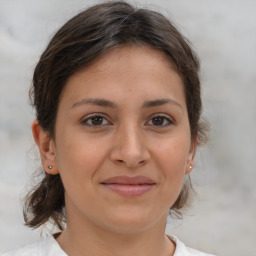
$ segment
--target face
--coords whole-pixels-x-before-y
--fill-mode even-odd
[[[48,172],[60,173],[65,189],[65,195],[68,223],[74,219],[91,224],[96,224],[104,229],[122,232],[133,232],[148,228],[159,223],[165,223],[168,210],[174,203],[180,193],[185,175],[189,173],[193,164],[194,148],[191,143],[190,130],[182,79],[162,53],[148,47],[130,46],[113,50],[102,57],[89,67],[70,77],[61,95],[57,115],[55,131],[55,139],[50,141],[51,161],[53,169]]]

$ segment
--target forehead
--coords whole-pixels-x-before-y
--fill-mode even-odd
[[[146,46],[139,46],[134,45],[130,46],[125,46],[111,50],[98,58],[89,66],[71,76],[68,80],[63,92],[62,96],[68,92],[69,96],[79,97],[81,93],[89,95],[96,92],[98,95],[102,94],[106,94],[110,97],[115,89],[115,98],[117,98],[120,92],[126,90],[127,93],[139,94],[140,93],[150,96],[153,94],[158,93],[160,97],[164,98],[166,91],[178,91],[184,94],[183,90],[184,88],[182,80],[171,61],[162,52]]]
[[[126,67],[132,64],[134,67],[134,65],[150,69],[158,67],[160,65],[164,65],[170,69],[177,72],[175,65],[172,62],[163,52],[152,47],[145,45],[140,45],[132,44],[130,45],[125,45],[112,49],[105,53],[100,56],[93,61],[92,64],[85,68],[88,72],[93,71],[102,71],[111,66],[116,66],[116,71],[120,71],[125,65],[119,66],[122,61],[126,63]],[[130,71],[130,69],[126,69],[122,71]]]

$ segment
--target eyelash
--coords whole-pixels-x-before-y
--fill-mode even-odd
[[[152,126],[154,126],[158,128],[164,128],[174,124],[174,123],[173,119],[168,116],[161,114],[157,114],[153,116],[150,118],[150,122],[151,121],[155,118],[161,118],[165,120],[163,121],[168,123],[164,125],[158,125],[160,126],[152,124]]]
[[[89,116],[82,120],[81,124],[89,127],[98,128],[102,128],[102,127],[107,125],[111,125],[111,122],[107,121],[109,120],[101,114],[96,114]],[[162,114],[157,114],[153,116],[152,116],[148,122],[147,122],[146,126],[150,126],[154,126],[158,128],[164,128],[169,126],[175,124],[172,118],[166,116]],[[161,118],[165,119],[162,121],[168,124],[162,125],[157,125],[151,124],[148,125],[148,123],[153,121],[154,118]],[[105,124],[101,124],[97,125],[92,124],[92,119],[94,118],[99,118],[103,120],[105,120],[106,123]],[[90,120],[90,124],[88,123]]]
[[[91,127],[100,128],[107,125],[112,124],[107,120],[106,116],[105,118],[102,114],[95,114],[93,115],[92,115],[83,119],[81,123],[84,125]],[[91,122],[93,118],[99,118],[103,119],[107,121],[107,124],[102,124],[98,125],[88,124],[88,120],[89,122],[91,119]]]

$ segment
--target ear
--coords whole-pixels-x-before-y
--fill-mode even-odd
[[[43,129],[39,124],[38,120],[36,120],[32,123],[31,127],[35,143],[36,143],[40,152],[41,161],[44,169],[48,174],[57,175],[59,172],[56,166],[56,156],[54,139],[50,138],[49,134],[45,131]]]
[[[198,143],[198,138],[196,135],[196,138],[192,141],[191,142],[190,150],[189,153],[187,162],[186,167],[185,173],[186,175],[190,173],[193,169],[194,165],[194,158],[195,156]]]

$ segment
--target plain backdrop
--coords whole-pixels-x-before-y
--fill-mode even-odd
[[[256,255],[255,245],[256,241],[256,112],[256,0],[183,0],[163,1],[143,0],[145,1],[132,1],[139,6],[145,6],[163,13],[169,17],[192,43],[200,58],[202,67],[201,74],[203,91],[204,114],[210,120],[212,128],[209,144],[198,152],[196,166],[193,172],[193,180],[199,197],[185,214],[183,220],[168,220],[167,232],[176,235],[188,245],[195,248],[225,256]],[[23,226],[21,197],[24,196],[32,174],[40,165],[30,130],[30,126],[35,114],[28,103],[28,89],[31,83],[32,73],[39,56],[55,31],[66,21],[81,10],[100,1],[62,0],[0,0],[0,253],[37,240],[41,231],[33,231]]]

